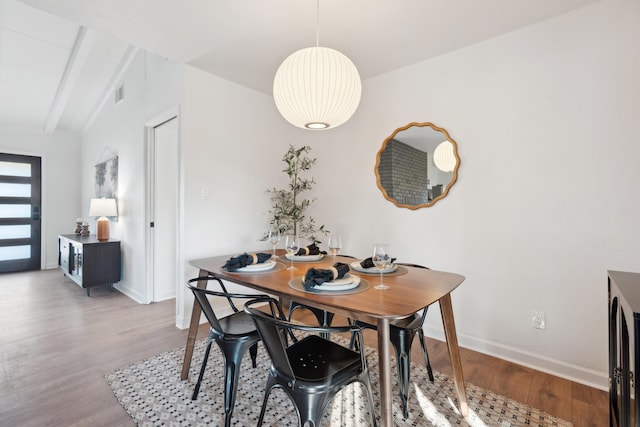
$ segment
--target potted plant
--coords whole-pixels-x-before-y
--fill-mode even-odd
[[[318,233],[325,234],[329,231],[324,229],[324,225],[317,227],[314,219],[307,214],[307,209],[315,202],[316,198],[310,198],[306,195],[311,191],[315,182],[313,177],[309,178],[305,175],[315,163],[317,159],[308,157],[312,147],[306,146],[298,148],[290,145],[288,150],[284,155],[282,159],[286,166],[282,171],[287,174],[289,180],[287,188],[283,189],[272,188],[266,191],[270,194],[272,206],[268,213],[271,215],[270,228],[279,230],[281,234],[292,234],[308,239],[315,244],[319,244]]]

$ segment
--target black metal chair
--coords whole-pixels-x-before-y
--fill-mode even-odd
[[[338,392],[353,382],[359,382],[364,385],[370,407],[371,425],[376,426],[375,413],[367,364],[363,351],[357,352],[314,334],[350,333],[363,349],[362,333],[361,328],[353,325],[337,327],[312,327],[289,322],[284,316],[277,314],[282,311],[277,300],[269,297],[253,300],[246,304],[244,310],[252,316],[272,363],[268,375],[263,404],[257,425],[262,425],[269,396],[272,390],[277,387],[282,389],[293,402],[301,426],[317,427],[329,403]],[[291,330],[303,331],[311,334],[290,345],[288,339]],[[269,313],[255,307],[255,305],[268,303]]]
[[[249,315],[236,307],[232,299],[254,299],[263,295],[252,295],[229,293],[220,279],[210,276],[189,279],[187,286],[193,293],[195,298],[210,324],[210,332],[208,336],[205,352],[198,379],[191,399],[196,401],[206,367],[212,343],[216,342],[223,353],[225,370],[224,392],[225,400],[225,426],[230,426],[232,414],[235,403],[241,363],[244,355],[248,348],[252,361],[252,366],[256,367],[257,346],[260,338],[253,321]],[[232,311],[230,315],[219,318],[215,313],[211,304],[210,298],[219,299],[225,299]],[[203,280],[208,282],[217,281],[222,291],[216,291],[198,288],[196,283]]]
[[[390,340],[395,350],[398,376],[398,382],[404,418],[408,418],[408,399],[411,359],[411,349],[414,337],[418,335],[420,341],[429,379],[433,384],[434,378],[429,359],[422,327],[426,317],[428,307],[425,307],[421,313],[414,313],[411,317],[390,321]],[[353,324],[365,328],[377,330],[377,326],[361,321],[355,320]],[[427,269],[429,268],[415,264],[397,263],[397,265]],[[350,344],[351,349],[355,347],[355,342],[352,340]]]
[[[291,301],[289,305],[289,313],[288,318],[290,321],[295,310],[300,309],[304,309],[308,310],[312,312],[316,318],[319,326],[326,327],[331,326],[334,317],[334,313],[324,310],[306,305],[295,301]],[[348,255],[340,255],[343,257],[355,259],[356,258]]]

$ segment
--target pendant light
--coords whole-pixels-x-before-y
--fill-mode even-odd
[[[273,94],[276,105],[281,115],[294,126],[307,129],[324,129],[336,127],[344,123],[353,115],[359,104],[361,93],[361,83],[358,71],[352,61],[339,51],[319,46],[319,0],[317,6],[317,23],[316,46],[298,50],[285,59],[278,69],[274,79]]]
[[[453,155],[453,145],[448,141],[443,141],[438,145],[433,153],[433,162],[437,165],[435,166],[443,172],[451,172],[455,169],[456,165],[456,156]]]
[[[437,146],[434,152],[434,162],[437,168],[444,172],[452,172],[456,165],[456,159],[453,152],[453,145],[448,141],[444,141]]]

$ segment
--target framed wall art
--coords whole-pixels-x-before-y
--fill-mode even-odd
[[[103,162],[96,164],[95,181],[95,190],[96,198],[117,198],[118,176],[118,158],[117,156]]]

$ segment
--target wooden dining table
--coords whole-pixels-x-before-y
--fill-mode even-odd
[[[290,263],[282,257],[274,270],[247,273],[226,271],[221,268],[231,256],[227,255],[193,260],[188,263],[199,269],[199,277],[212,276],[270,294],[285,300],[292,300],[350,318],[370,322],[374,320],[377,324],[382,426],[393,426],[391,367],[390,321],[410,316],[435,302],[439,303],[447,345],[450,357],[460,412],[465,417],[469,414],[450,293],[464,281],[464,276],[454,273],[405,266],[402,274],[384,275],[384,283],[390,287],[384,290],[375,289],[374,285],[380,281],[380,276],[363,274],[353,271],[348,272],[360,276],[362,291],[349,293],[307,292],[290,286],[311,268],[328,268],[333,262],[330,256],[316,262],[294,262],[295,270],[286,270]],[[181,374],[181,380],[187,380],[201,315],[200,306],[194,301]],[[355,259],[338,256],[335,262],[352,263]],[[198,281],[198,287],[206,287],[207,281]]]

